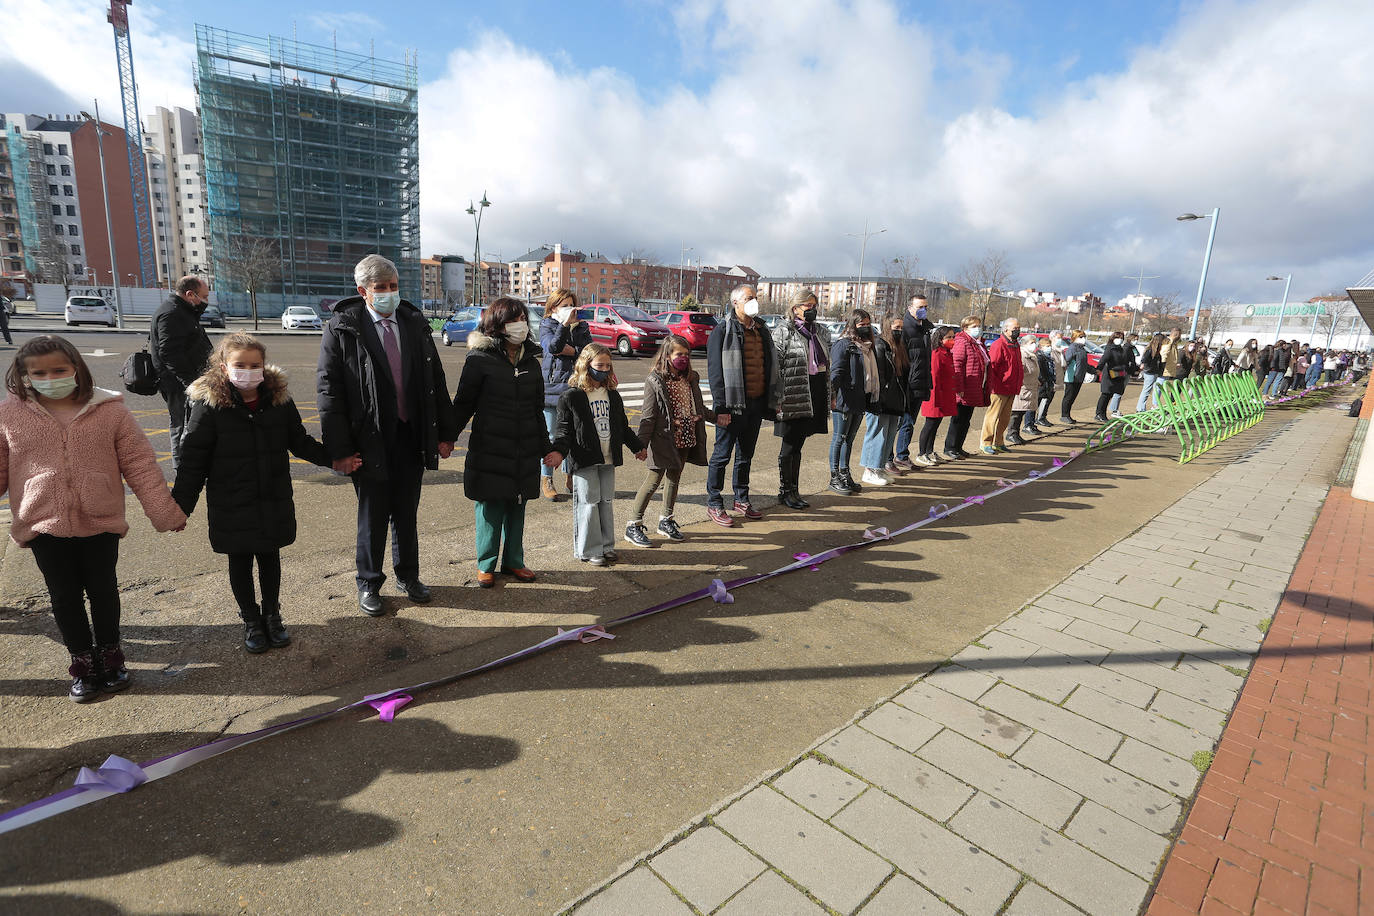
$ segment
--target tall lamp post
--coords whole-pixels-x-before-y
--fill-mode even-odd
[[[685,257],[686,253],[694,250],[691,246],[686,246],[683,242],[680,254],[679,279],[679,295],[678,300],[680,306],[683,295],[683,275],[685,271]]]
[[[1189,339],[1196,339],[1197,327],[1216,229],[1219,218],[1219,206],[1207,215],[1199,215],[1191,213],[1186,213],[1177,217],[1177,221],[1190,221],[1207,218],[1211,219],[1211,225],[1191,324],[1190,328]]]
[[[124,328],[124,311],[120,302],[117,259],[114,245],[108,189],[106,178],[105,158],[103,152],[103,138],[110,134],[102,128],[99,113],[98,100],[93,100],[95,109],[95,117],[84,111],[79,112],[85,119],[94,123],[97,139],[107,235],[111,266],[112,285],[114,289],[117,328]]]
[[[1286,308],[1286,304],[1291,284],[1291,273],[1285,277],[1280,277],[1276,275],[1270,275],[1266,279],[1270,281],[1285,280],[1285,286],[1276,329],[1276,341],[1281,339],[1281,334]],[[1315,316],[1313,320],[1315,326]]]
[[[471,202],[466,212],[474,217],[475,227],[474,282],[474,300],[473,305],[476,307],[481,305],[481,290],[482,284],[480,250],[480,226],[483,210],[491,205],[484,193],[480,201],[475,204]]]
[[[858,281],[858,296],[857,307],[862,307],[863,303],[863,277],[864,263],[867,242],[870,237],[886,232],[886,228],[869,232],[868,227],[868,222],[866,219],[865,226],[863,233],[847,233],[846,235],[850,237],[858,237],[862,239]]]

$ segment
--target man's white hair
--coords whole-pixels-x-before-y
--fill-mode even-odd
[[[1019,320],[1014,316],[1010,316],[1001,322],[1001,328],[1005,330],[1009,329],[1012,323],[1016,322],[1019,328]]]
[[[355,285],[370,290],[376,282],[399,278],[398,272],[394,263],[381,255],[373,253],[366,256],[356,265],[354,273]]]
[[[732,305],[736,305],[748,298],[754,298],[757,294],[755,287],[747,284],[743,284],[733,288],[730,294],[730,301]],[[744,295],[746,291],[754,295],[748,296]]]

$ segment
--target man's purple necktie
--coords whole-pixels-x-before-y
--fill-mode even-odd
[[[381,321],[382,329],[382,338],[396,392],[398,419],[402,422],[408,421],[403,385],[403,376],[401,359],[398,342],[392,328],[392,320],[388,318]]]

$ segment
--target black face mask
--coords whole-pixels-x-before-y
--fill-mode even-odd
[[[814,321],[817,315],[817,309],[813,308],[806,308],[803,312],[803,320],[809,323]]]
[[[604,383],[611,377],[611,370],[602,370],[588,366],[588,376],[597,382]]]
[[[871,338],[872,334],[872,330],[871,326],[857,326],[855,329],[855,333],[857,337],[865,339]]]
[[[1020,329],[1013,329],[1006,332],[1009,339],[1013,340],[1017,340],[1020,336]]]

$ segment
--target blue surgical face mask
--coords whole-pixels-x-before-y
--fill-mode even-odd
[[[927,316],[927,308],[921,307],[916,310],[916,319],[925,319]]]
[[[385,317],[392,315],[399,305],[400,299],[398,290],[391,292],[378,292],[374,294],[371,306],[376,313]]]

